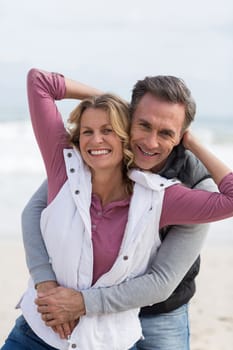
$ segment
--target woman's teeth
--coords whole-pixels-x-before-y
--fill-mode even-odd
[[[92,150],[88,151],[91,155],[104,155],[110,153],[110,150]]]

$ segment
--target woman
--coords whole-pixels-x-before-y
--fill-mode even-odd
[[[114,98],[109,95],[84,101],[71,116],[71,140],[75,149],[67,149],[66,134],[53,99],[68,97],[70,93],[69,81],[57,74],[32,70],[29,74],[29,102],[34,130],[46,165],[49,187],[49,205],[43,214],[42,221],[43,236],[59,284],[74,290],[87,288],[91,286],[107,286],[144,273],[152,256],[156,251],[159,245],[158,228],[170,224],[206,222],[225,218],[233,215],[233,181],[230,169],[222,164],[201,147],[188,132],[184,137],[184,145],[195,153],[205,164],[223,193],[219,194],[200,191],[192,191],[160,176],[133,170],[129,176],[135,183],[130,201],[131,184],[125,177],[126,164],[123,160],[123,145],[127,144],[126,130],[127,123],[122,123],[122,132],[118,134],[116,126],[112,120],[110,111],[102,101],[104,98],[113,102]],[[141,334],[137,316],[138,309],[114,314],[81,318],[78,325],[73,331],[69,340],[70,348],[77,347],[81,349],[106,348],[125,349],[134,344]],[[32,285],[25,294],[21,303],[23,313],[30,326],[40,338],[56,348],[62,349],[67,347],[67,341],[61,339],[49,328],[44,325],[34,305],[35,291]],[[115,222],[120,224],[108,243],[111,247],[105,251],[106,239],[95,226],[95,217],[109,210],[111,214],[111,228],[115,227]],[[193,213],[187,211],[187,204],[192,200]],[[180,209],[174,214],[173,206],[174,200]],[[65,260],[59,259],[65,253]],[[187,213],[184,219],[184,209]],[[63,148],[65,161],[62,156]],[[129,159],[126,147],[127,160]],[[85,162],[81,160],[80,153]],[[104,252],[105,258],[101,259]],[[94,268],[92,272],[93,260]]]

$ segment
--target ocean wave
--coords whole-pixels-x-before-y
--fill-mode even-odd
[[[0,123],[0,181],[1,185],[0,200],[0,212],[2,213],[0,225],[0,237],[14,237],[19,234],[20,220],[20,215],[24,206],[33,193],[45,178],[45,172],[43,162],[29,121],[13,121],[9,122]],[[233,168],[233,144],[232,139],[228,142],[216,143],[210,130],[202,128],[197,134],[212,151]]]
[[[44,166],[40,152],[33,133],[30,121],[20,120],[22,121],[15,121],[0,123],[0,157],[1,161],[0,166],[0,173],[3,174],[12,173],[39,174],[44,173]],[[232,164],[233,152],[233,125],[228,128],[224,125],[218,128],[213,122],[211,127],[207,123],[198,124],[192,128],[201,141],[227,162]]]
[[[0,123],[0,160],[1,158],[0,167],[0,173],[9,173],[13,172],[28,173],[40,173],[44,171],[44,167],[42,159],[37,145],[35,139],[31,126],[30,122],[24,121],[16,121],[10,122]]]

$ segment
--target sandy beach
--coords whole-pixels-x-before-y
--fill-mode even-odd
[[[197,280],[197,292],[190,305],[191,331],[191,350],[231,350],[233,346],[233,280],[232,276],[233,256],[233,245],[222,245],[206,245],[202,253],[202,263],[201,272]],[[21,313],[14,308],[20,296],[24,290],[27,284],[27,274],[22,243],[15,241],[2,240],[0,246],[0,277],[1,275],[0,288],[1,303],[0,310],[0,319],[2,320],[0,330],[0,345],[2,345],[6,336],[13,325],[15,318]]]
[[[232,275],[233,257],[233,247],[221,245],[219,246],[212,246],[204,249],[201,255],[202,259],[201,271],[197,279],[197,291],[190,304],[191,338],[191,350],[231,350],[233,347],[233,279]]]

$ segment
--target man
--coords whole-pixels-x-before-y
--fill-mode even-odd
[[[41,237],[38,232],[40,209],[46,205],[46,196],[42,188],[43,196],[36,196],[23,213],[23,226],[25,246],[28,266],[34,281],[38,289],[38,309],[47,325],[59,327],[59,333],[65,337],[70,331],[73,325],[67,326],[67,322],[77,320],[79,316],[85,314],[121,311],[138,306],[146,306],[141,309],[140,316],[145,339],[141,340],[135,345],[135,349],[180,350],[189,350],[189,329],[187,304],[195,292],[195,285],[194,280],[199,270],[199,258],[192,264],[197,257],[207,231],[207,225],[176,227],[169,227],[161,232],[162,245],[148,275],[129,281],[120,285],[105,289],[91,289],[80,293],[66,294],[63,288],[57,288],[54,275]],[[210,190],[215,188],[203,166],[188,152],[179,144],[184,131],[194,119],[195,111],[195,104],[189,90],[181,80],[175,77],[165,76],[157,76],[138,81],[133,90],[131,105],[132,124],[131,131],[131,147],[134,153],[136,166],[144,170],[150,170],[170,178],[177,177],[185,184],[190,187],[203,187]],[[173,284],[166,290],[169,280],[173,280]],[[146,305],[161,301],[151,306]],[[64,329],[60,326],[64,322]],[[31,206],[36,206],[35,211]],[[182,282],[177,286],[183,277]]]

